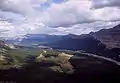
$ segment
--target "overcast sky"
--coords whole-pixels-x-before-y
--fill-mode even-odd
[[[120,23],[120,0],[0,0],[0,36],[2,36],[8,38],[12,38],[23,37],[23,35],[28,34],[55,34],[62,35],[71,33],[76,34],[84,34],[88,33],[92,31],[97,31],[101,29],[111,28],[116,25]]]

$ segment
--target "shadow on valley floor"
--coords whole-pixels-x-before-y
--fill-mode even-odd
[[[37,62],[31,61],[26,64],[20,68],[12,68],[4,70],[0,70],[0,80],[3,81],[12,81],[18,83],[111,83],[109,82],[115,83],[120,82],[120,67],[114,63],[104,60],[100,60],[94,59],[90,57],[85,58],[74,56],[68,61],[73,65],[75,71],[72,73],[66,73],[62,72],[62,73],[58,71],[59,72],[56,72],[49,68],[52,66],[56,66],[57,64],[49,62]]]

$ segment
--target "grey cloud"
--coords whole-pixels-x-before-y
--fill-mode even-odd
[[[92,7],[98,9],[98,8],[111,7],[120,7],[120,0],[92,0]]]
[[[87,24],[95,22],[95,20],[85,20],[87,21],[78,22],[80,21],[72,23],[68,22],[69,23],[65,22],[67,23],[58,24],[50,23],[52,24],[47,24],[48,26],[53,28],[64,27],[72,27],[73,25],[82,24]]]
[[[102,22],[95,22],[88,24],[79,24],[72,26],[68,28],[62,27],[57,28],[58,32],[55,33],[60,34],[66,34],[73,33],[78,35],[83,34],[87,34],[91,32],[95,32],[100,30],[103,29],[107,29],[112,28],[120,23],[120,21],[116,22],[104,22],[100,21]]]
[[[19,2],[19,0],[14,1],[16,0],[1,0],[0,3],[0,9],[1,11],[10,12],[22,14],[24,15],[29,13],[33,11],[35,11],[28,5],[30,4],[24,4],[23,2],[23,4]]]
[[[48,0],[0,0],[0,9],[1,11],[5,11],[9,12],[18,13],[24,15],[29,15],[34,14],[38,12],[38,8],[37,10],[38,7],[40,10],[40,4],[41,4],[47,1]]]
[[[7,21],[11,23],[18,23],[19,21],[19,23],[24,21],[25,19],[22,15],[18,14],[15,14],[11,12],[8,12],[0,11],[0,22],[2,20],[3,21]]]

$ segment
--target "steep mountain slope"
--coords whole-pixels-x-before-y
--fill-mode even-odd
[[[90,53],[96,54],[98,55],[107,57],[112,58],[116,60],[120,61],[120,56],[119,58],[120,52],[120,25],[118,25],[110,29],[104,29],[94,33],[92,31],[90,34],[80,35],[79,36],[73,35],[71,34],[63,37],[62,40],[52,43],[44,44],[46,45],[56,49],[61,49],[76,50],[83,50]]]
[[[90,34],[99,40],[103,43],[109,48],[120,48],[120,25],[118,25],[110,29],[103,29],[99,31],[94,33],[90,33]]]
[[[90,45],[93,45],[94,47],[94,44],[99,44],[100,42],[104,44],[107,48],[120,48],[120,25],[118,25],[110,29],[103,29],[99,31],[94,33],[94,32],[89,33],[91,34],[79,35],[80,36],[71,34],[61,37],[63,38],[59,41],[50,44],[54,44],[52,46],[57,48],[58,47],[62,46],[60,47],[62,48],[71,49],[80,50],[78,49],[83,49],[83,45],[86,49],[88,47],[86,46],[91,47]],[[96,45],[97,48],[98,45]],[[89,51],[88,49],[87,51]]]
[[[100,51],[102,51],[100,50],[105,48],[105,47],[100,41],[96,40],[93,36],[89,35],[81,35],[79,36],[74,35],[68,36],[67,36],[62,39],[62,40],[52,43],[45,44],[55,49],[61,49],[76,50],[82,50],[93,53]]]

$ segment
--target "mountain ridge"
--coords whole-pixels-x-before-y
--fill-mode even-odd
[[[120,52],[120,25],[118,25],[114,27],[109,29],[103,29],[97,32],[92,32],[88,34],[77,35],[71,34],[60,36],[62,35],[55,35],[39,34],[30,34],[26,35],[26,39],[25,37],[22,41],[19,41],[18,45],[23,45],[23,46],[27,45],[30,46],[34,46],[34,45],[38,47],[42,46],[46,46],[54,49],[60,49],[75,50],[75,51],[77,50],[81,50],[85,51],[89,53],[97,54],[98,55],[107,57],[120,61],[120,56],[119,58]],[[15,43],[17,41],[16,39]],[[13,43],[15,42],[13,41],[12,41]]]
[[[94,36],[95,38],[99,40],[103,43],[109,48],[120,48],[120,24],[112,28],[108,29],[103,29],[99,31],[94,33],[90,33],[90,35]]]

